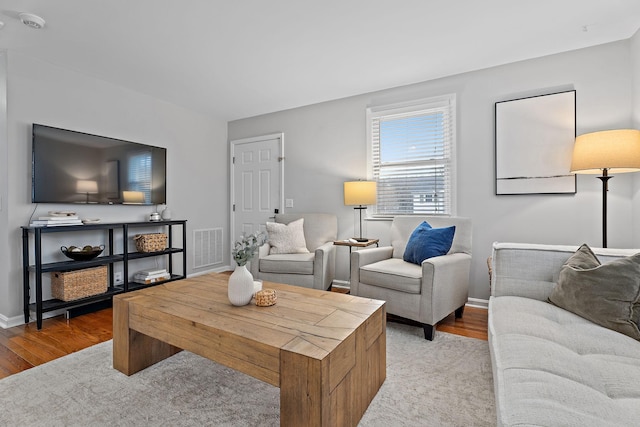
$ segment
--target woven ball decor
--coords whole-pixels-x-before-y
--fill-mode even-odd
[[[257,292],[255,296],[256,305],[263,307],[275,305],[277,300],[277,295],[275,290],[271,289],[264,289]]]

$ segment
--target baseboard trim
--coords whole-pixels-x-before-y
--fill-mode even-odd
[[[468,298],[467,306],[485,309],[488,309],[488,305],[489,301],[487,300],[475,298]]]
[[[350,289],[350,283],[349,281],[339,280],[333,280],[332,285],[332,287],[340,288],[345,289]]]
[[[208,270],[190,273],[189,272],[188,277],[195,277],[211,273],[220,273],[228,271],[232,271],[233,269],[231,266],[227,265],[219,267],[212,269],[208,269]]]
[[[0,314],[0,327],[5,329],[17,326],[24,325],[24,315],[20,315],[8,318]],[[66,309],[61,309],[57,310],[43,313],[43,320],[62,315],[66,314]],[[36,321],[34,311],[30,311],[30,319],[29,323]]]
[[[1,326],[4,330],[5,329],[24,324],[24,316],[22,315],[11,317],[9,318],[3,315],[0,315],[0,328]]]

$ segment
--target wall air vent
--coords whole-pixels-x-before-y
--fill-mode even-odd
[[[210,229],[193,230],[193,241],[194,246],[193,250],[194,258],[194,268],[200,268],[223,263],[223,228],[212,228]]]

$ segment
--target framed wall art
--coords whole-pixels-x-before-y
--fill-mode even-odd
[[[498,102],[495,103],[495,149],[496,195],[533,194],[563,194],[576,192],[576,177],[570,171],[572,153],[576,135],[576,90]]]

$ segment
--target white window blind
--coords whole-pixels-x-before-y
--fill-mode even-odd
[[[378,217],[413,214],[455,214],[455,94],[444,97],[425,100],[415,103],[376,108],[367,110],[369,133],[371,172],[373,178],[377,183],[377,204],[374,215]]]
[[[142,192],[144,195],[146,204],[151,201],[151,173],[152,159],[151,152],[140,152],[129,157],[128,162],[128,185],[129,190]]]

